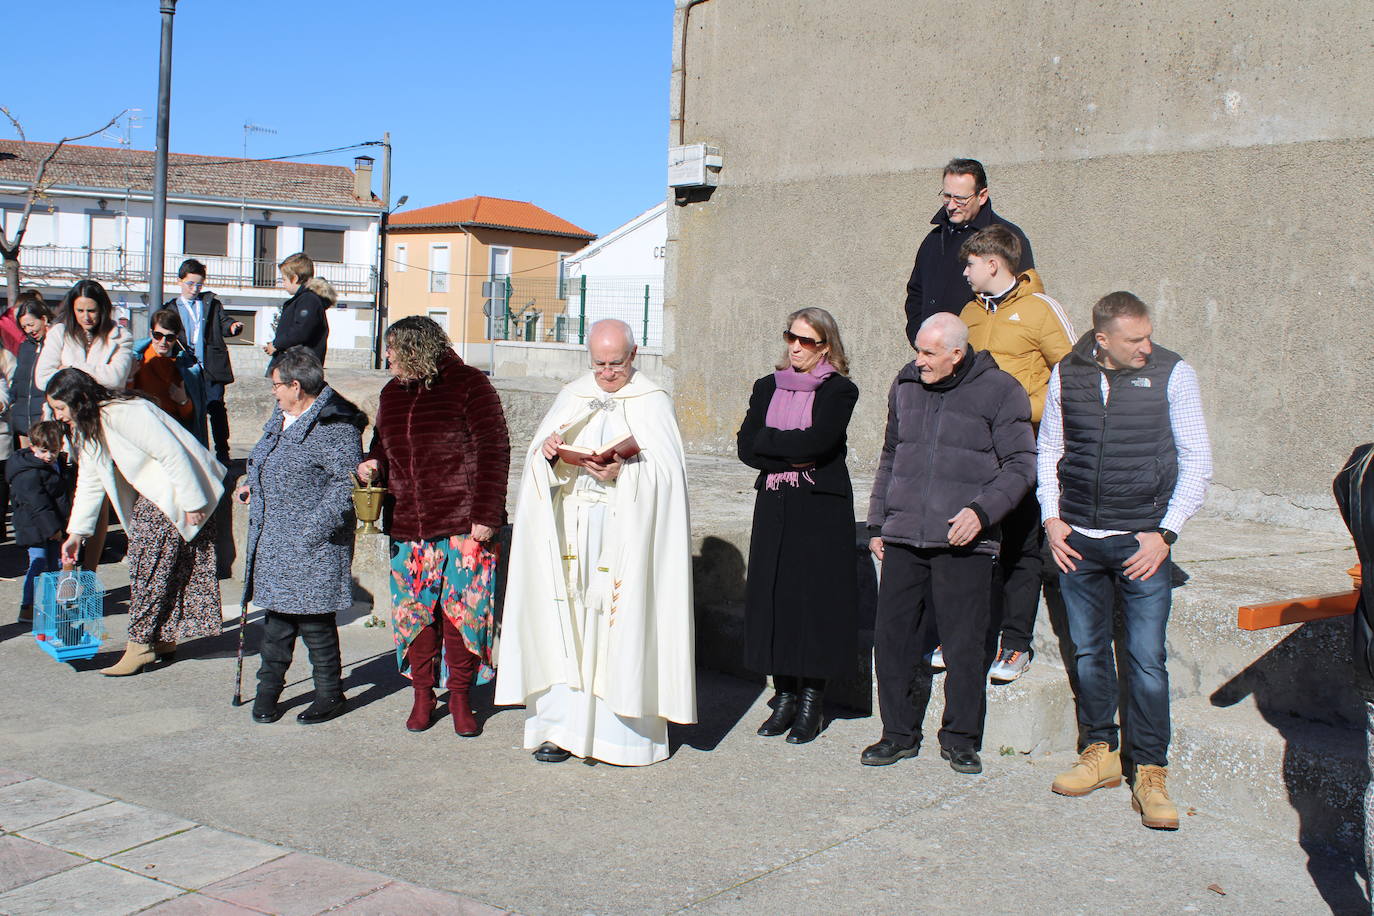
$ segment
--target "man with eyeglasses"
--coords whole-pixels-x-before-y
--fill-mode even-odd
[[[690,723],[696,721],[691,553],[684,452],[669,395],[633,368],[637,350],[630,325],[609,318],[594,323],[587,338],[591,372],[565,386],[538,429],[527,452],[515,519],[496,687],[496,704],[526,706],[524,744],[539,762],[562,762],[573,756],[625,766],[648,765],[668,757],[667,722]]]
[[[179,295],[166,303],[165,308],[177,310],[181,318],[182,328],[180,339],[187,351],[194,354],[202,369],[206,390],[206,412],[217,458],[222,464],[229,461],[229,424],[224,400],[225,386],[233,382],[234,378],[225,338],[237,336],[243,331],[243,324],[229,316],[217,296],[204,288],[207,272],[205,264],[197,259],[186,259],[179,267],[178,274],[180,285]]]
[[[969,286],[963,274],[965,263],[960,257],[960,245],[976,232],[992,225],[1002,225],[1016,235],[1021,244],[1021,270],[1035,267],[1030,244],[1022,230],[993,211],[985,171],[978,159],[954,158],[945,167],[939,196],[941,208],[930,221],[934,225],[919,247],[907,288],[905,307],[907,341],[912,342],[922,323],[935,312],[947,312],[958,315],[969,300]]]

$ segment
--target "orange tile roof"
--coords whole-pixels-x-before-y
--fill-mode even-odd
[[[354,195],[354,170],[344,166],[169,153],[168,193],[191,194],[215,198],[286,203],[304,203],[380,209],[380,201],[373,194],[371,200],[361,201]],[[49,167],[46,179],[61,187],[81,187],[119,192],[126,188],[151,192],[153,187],[154,151],[66,144]],[[51,148],[53,144],[0,139],[0,180],[29,182],[32,178],[36,164]]]
[[[394,227],[430,228],[467,226],[497,228],[594,240],[595,235],[529,202],[482,196],[475,196],[464,199],[396,213],[389,218],[389,224]]]

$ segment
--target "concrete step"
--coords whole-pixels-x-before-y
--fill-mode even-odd
[[[1202,698],[1194,698],[1173,704],[1173,739],[1170,754],[1170,793],[1183,809],[1190,806],[1284,837],[1298,837],[1305,848],[1328,847],[1350,855],[1360,855],[1363,841],[1363,796],[1369,780],[1364,729],[1319,723],[1247,702],[1221,708]]]

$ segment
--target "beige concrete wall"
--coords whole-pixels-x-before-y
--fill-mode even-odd
[[[1374,76],[1367,54],[1374,28],[1369,5],[1357,2],[1117,4],[884,3],[799,4],[777,0],[715,0],[691,8],[684,56],[676,48],[671,143],[708,141],[724,150],[720,186],[709,200],[670,209],[666,339],[684,432],[692,449],[729,452],[752,379],[771,369],[783,315],[802,304],[828,307],[840,321],[863,394],[851,431],[856,467],[868,470],[876,460],[888,382],[911,352],[902,337],[904,287],[914,253],[934,211],[942,164],[954,154],[981,158],[988,167],[994,206],[1028,233],[1049,292],[1061,300],[1081,332],[1095,298],[1114,289],[1131,289],[1156,308],[1156,341],[1180,352],[1199,369],[1217,460],[1214,505],[1261,517],[1331,526],[1329,480],[1355,443],[1374,437],[1374,401],[1356,384],[1374,368],[1362,318],[1374,277],[1368,215],[1374,207],[1374,141],[1367,112]]]

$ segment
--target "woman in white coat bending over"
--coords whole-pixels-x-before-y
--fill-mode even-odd
[[[79,455],[77,484],[67,538],[61,549],[63,562],[75,562],[83,540],[94,531],[102,503],[108,497],[128,535],[130,576],[129,637],[121,661],[101,673],[111,677],[136,674],[159,656],[172,653],[178,641],[221,633],[222,609],[216,566],[213,525],[207,522],[223,491],[224,469],[187,430],[151,402],[125,390],[110,390],[79,369],[61,369],[46,386],[47,401],[57,419],[66,424]]]
[[[81,280],[72,286],[57,307],[54,322],[49,328],[34,368],[33,381],[35,387],[43,391],[58,371],[68,367],[80,369],[106,388],[117,390],[125,388],[134,366],[134,358],[131,334],[115,323],[111,299],[101,284],[92,280]],[[108,524],[108,507],[103,503],[85,555],[84,568],[93,570],[97,567],[103,548]]]

